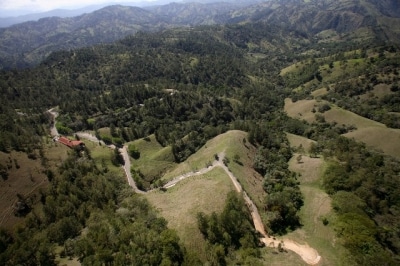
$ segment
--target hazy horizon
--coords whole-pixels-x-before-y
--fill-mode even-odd
[[[59,9],[73,10],[83,8],[90,6],[98,6],[112,4],[127,4],[132,5],[137,3],[139,5],[143,5],[147,3],[160,2],[157,0],[0,0],[0,17],[6,17],[21,16],[29,14],[40,13],[49,11]],[[163,1],[166,2],[173,2],[172,1]],[[179,0],[175,1],[179,3]]]

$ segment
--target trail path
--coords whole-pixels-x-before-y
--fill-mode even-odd
[[[211,166],[203,168],[198,171],[192,171],[174,178],[163,186],[164,189],[171,188],[179,182],[189,177],[202,175],[212,170],[216,167],[221,167],[230,178],[237,192],[242,193],[247,206],[250,210],[252,217],[255,229],[262,234],[263,238],[259,239],[268,247],[278,247],[279,243],[284,248],[292,251],[298,254],[307,264],[312,265],[318,264],[321,258],[316,250],[311,247],[307,244],[300,244],[292,240],[286,238],[278,239],[269,237],[266,232],[260,215],[256,206],[244,190],[241,185],[233,174],[223,162],[226,154],[223,152],[218,155],[218,159],[213,162]],[[129,155],[125,146],[119,149],[126,163],[122,166],[125,172],[129,186],[137,193],[144,194],[151,191],[146,192],[139,189],[133,179],[130,171],[131,165]],[[79,138],[83,138],[95,142],[105,144],[99,140],[96,136],[86,132],[77,132],[76,134]],[[57,136],[58,134],[56,127],[55,129],[56,118],[58,114],[51,109],[48,112],[53,115],[53,127],[51,132],[53,136]],[[115,145],[108,145],[108,147],[114,149]]]
[[[321,258],[317,251],[311,247],[307,244],[300,244],[292,240],[286,238],[278,239],[269,237],[266,232],[260,215],[256,206],[247,194],[242,188],[240,184],[237,179],[223,162],[225,155],[224,153],[218,154],[219,160],[215,160],[211,166],[207,167],[195,172],[190,172],[179,176],[175,178],[171,181],[164,185],[164,188],[169,188],[186,178],[193,176],[201,175],[206,173],[210,171],[216,167],[221,167],[226,173],[230,178],[235,187],[236,191],[243,194],[244,199],[251,213],[255,229],[263,235],[263,239],[262,237],[261,240],[267,247],[278,247],[279,242],[283,248],[290,250],[298,254],[307,264],[312,265],[317,265]]]
[[[50,132],[53,137],[57,136],[59,135],[58,131],[56,127],[56,119],[58,116],[58,114],[55,110],[54,112],[54,108],[52,108],[47,111],[52,117],[52,125],[50,129]]]

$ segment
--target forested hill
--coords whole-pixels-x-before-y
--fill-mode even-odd
[[[238,114],[232,114],[233,103],[226,98],[238,93],[243,96],[242,100],[249,99],[263,86],[280,88],[279,70],[289,58],[298,56],[291,51],[291,47],[299,47],[299,52],[309,41],[303,37],[280,28],[261,24],[254,24],[243,26],[207,26],[189,31],[185,29],[164,31],[163,33],[143,33],[132,36],[113,44],[96,46],[73,51],[54,52],[39,66],[30,70],[18,70],[1,73],[2,106],[6,121],[12,120],[15,115],[18,120],[26,118],[17,115],[16,110],[32,114],[39,114],[52,106],[59,106],[67,116],[59,119],[68,129],[74,131],[99,128],[112,124],[129,126],[131,123],[137,137],[143,137],[159,129],[162,124],[163,132],[177,132],[179,136],[165,136],[167,142],[179,139],[192,130],[193,124],[186,129],[179,128],[169,129],[172,125],[163,120],[171,116],[182,121],[207,119],[201,125],[210,125],[209,119],[213,119],[212,126],[221,127],[236,117],[259,116],[275,106],[283,104],[267,92],[264,102],[270,101],[269,105],[263,106],[254,114],[245,105],[236,105]],[[5,139],[2,150],[17,149],[20,142],[29,143],[29,139],[22,140],[30,133],[21,134],[21,139],[12,132],[22,125],[18,122],[14,128],[5,127],[1,133]],[[262,54],[247,55],[248,50],[242,47],[252,44],[254,52],[262,52]],[[166,94],[162,89],[174,89],[181,92],[173,96]],[[174,106],[177,100],[190,97],[184,106]],[[210,100],[203,92],[211,92],[214,99]],[[88,123],[88,118],[96,116],[95,123]],[[160,104],[159,99],[167,96],[167,101]],[[115,112],[126,108],[130,110],[125,112]],[[152,116],[150,125],[146,117]],[[35,127],[41,124],[28,123]],[[209,115],[210,110],[216,117]],[[276,93],[281,93],[277,88]]]
[[[280,69],[297,56],[289,50],[295,45],[301,51],[307,51],[308,39],[284,29],[263,24],[225,26],[205,26],[197,28],[168,30],[161,33],[141,33],[111,44],[54,53],[38,66],[31,69],[0,72],[1,104],[1,154],[10,154],[15,151],[28,153],[46,162],[47,148],[52,143],[46,137],[50,119],[45,110],[58,105],[59,115],[56,126],[61,134],[67,135],[79,130],[91,129],[107,143],[119,145],[154,134],[156,141],[166,147],[171,147],[173,162],[183,162],[211,138],[232,128],[252,130],[249,141],[262,147],[265,154],[268,148],[277,152],[268,153],[268,164],[263,158],[257,166],[258,171],[264,172],[275,167],[287,175],[280,183],[285,183],[296,199],[296,204],[284,204],[291,211],[275,217],[274,230],[284,232],[287,227],[295,227],[299,224],[297,212],[302,203],[297,184],[285,165],[291,153],[282,131],[271,126],[284,117],[280,111],[286,92],[279,74]],[[24,200],[29,207],[22,215],[27,215],[26,223],[11,234],[0,229],[0,261],[4,266],[28,263],[53,265],[57,246],[62,247],[62,254],[77,258],[85,264],[92,265],[96,262],[136,265],[183,265],[200,265],[199,259],[187,257],[174,232],[167,229],[165,220],[157,217],[145,202],[125,189],[124,184],[108,168],[105,154],[101,164],[96,164],[88,150],[83,153],[73,151],[54,169],[48,172],[49,186],[36,199]],[[232,247],[224,242],[224,246],[213,247],[208,258],[214,266],[227,259]],[[244,239],[236,246],[242,245],[246,252],[236,258],[258,257],[257,242]],[[151,178],[135,174],[153,187],[159,180],[159,175]],[[2,164],[3,182],[7,182],[8,166]],[[103,136],[103,128],[109,128],[111,137]],[[250,45],[259,52],[251,52],[246,47]],[[271,196],[280,192],[270,188]],[[34,210],[33,202],[40,206],[38,211]],[[288,221],[279,222],[282,216]],[[235,234],[231,239],[240,239]]]
[[[193,3],[173,3],[161,6],[149,7],[145,9],[136,7],[110,6],[91,13],[72,18],[45,18],[35,22],[27,22],[15,25],[8,28],[0,29],[0,68],[21,68],[36,65],[53,51],[82,47],[100,43],[109,43],[140,31],[156,31],[181,26],[189,27],[199,25],[224,24],[255,22],[265,22],[269,24],[283,26],[298,31],[307,36],[327,40],[356,40],[361,42],[372,39],[377,39],[384,43],[398,42],[400,38],[400,31],[397,26],[400,22],[399,16],[400,12],[398,2],[394,0],[379,1],[375,0],[365,0],[361,1],[347,0],[336,1],[330,0],[299,1],[294,0],[274,0],[261,3],[251,4],[211,3],[207,4]]]
[[[380,23],[398,20],[388,11],[382,21],[380,7],[396,9],[394,2],[385,1],[373,6],[371,1],[339,1],[346,15],[321,28],[312,26],[306,19],[320,3],[322,14],[330,14],[333,1],[321,1],[284,1],[264,3],[266,13],[258,13],[261,9],[232,13],[231,18],[244,23],[220,25],[206,25],[166,29],[156,32],[140,32],[111,43],[53,52],[33,68],[0,70],[0,157],[1,190],[12,193],[5,204],[3,217],[21,217],[17,226],[0,229],[0,265],[55,265],[57,255],[75,258],[85,265],[100,263],[107,265],[256,265],[266,257],[276,256],[268,250],[261,252],[255,233],[246,227],[222,226],[232,220],[240,224],[247,212],[232,211],[235,207],[244,208],[235,198],[228,199],[225,215],[200,216],[200,229],[206,238],[203,257],[196,257],[197,246],[184,249],[177,235],[143,198],[128,188],[120,167],[124,160],[116,147],[112,152],[101,143],[129,147],[132,158],[147,159],[134,144],[157,146],[156,153],[146,157],[163,157],[164,169],[152,166],[150,170],[131,168],[132,176],[143,191],[163,186],[163,170],[184,162],[203,147],[208,150],[207,141],[232,129],[244,131],[240,136],[240,154],[249,162],[244,165],[256,175],[245,173],[242,178],[254,176],[254,191],[245,191],[256,203],[269,234],[286,234],[302,226],[299,209],[307,203],[303,199],[297,174],[290,171],[288,164],[295,152],[327,166],[313,184],[319,190],[325,190],[327,199],[332,199],[331,215],[313,217],[312,223],[320,223],[335,236],[327,245],[327,249],[345,249],[337,265],[400,265],[400,165],[399,160],[345,136],[356,129],[355,116],[367,128],[375,120],[380,122],[375,132],[398,133],[393,127],[399,127],[400,78],[399,47],[386,31],[379,31]],[[83,150],[66,148],[52,141],[49,130],[54,121],[48,111],[51,107],[58,111],[56,126],[60,134],[72,137],[77,131],[89,130],[104,142],[88,144]],[[311,147],[290,146],[286,133],[301,135]],[[292,119],[283,110],[286,102],[301,103]],[[245,167],[237,153],[223,162],[230,167]],[[159,19],[151,10],[136,9],[151,26],[153,17]],[[15,180],[27,182],[28,192],[22,196],[14,184]],[[344,17],[359,23],[347,28],[340,23]],[[88,20],[101,31],[102,23],[88,15]],[[358,20],[350,14],[375,14]],[[276,25],[289,18],[291,24]],[[297,17],[292,8],[301,7]],[[128,8],[117,6],[111,10],[124,10]],[[282,14],[283,8],[294,13]],[[37,187],[38,176],[44,181]],[[211,160],[217,159],[218,154],[210,155]],[[157,22],[164,24],[167,15]],[[382,32],[388,39],[380,39]],[[297,155],[299,166],[302,159]]]

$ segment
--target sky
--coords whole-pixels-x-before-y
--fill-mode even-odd
[[[74,9],[88,6],[92,5],[96,5],[104,3],[116,3],[114,2],[122,3],[127,2],[131,3],[138,2],[149,2],[153,0],[0,0],[0,10],[4,12],[4,11],[17,12],[15,11],[25,10],[30,11],[30,13],[47,11],[55,9]]]

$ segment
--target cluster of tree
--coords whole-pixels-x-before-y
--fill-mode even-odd
[[[155,212],[144,199],[132,194],[122,178],[98,170],[94,162],[87,153],[72,151],[68,157],[59,168],[59,175],[52,179],[50,186],[47,190],[41,192],[41,211],[33,210],[27,216],[24,224],[18,226],[12,234],[1,230],[0,245],[0,264],[5,265],[56,265],[55,257],[57,245],[63,247],[60,256],[76,257],[85,265],[105,264],[154,265],[179,265],[184,262],[185,254],[179,243],[179,239],[174,231],[168,229],[166,221],[158,217]]]
[[[248,130],[250,142],[259,148],[253,166],[264,177],[265,209],[269,217],[268,224],[273,232],[282,233],[299,225],[297,212],[303,203],[296,178],[288,169],[287,163],[292,154],[284,130],[321,141],[313,149],[313,155],[323,151],[329,157],[339,158],[340,163],[332,162],[332,175],[327,174],[324,182],[328,192],[335,196],[336,209],[344,211],[339,217],[343,230],[342,236],[348,248],[366,261],[379,253],[392,259],[398,255],[398,201],[397,192],[398,162],[383,161],[371,153],[337,137],[345,129],[324,122],[322,117],[312,126],[288,118],[280,112],[291,88],[313,79],[322,87],[325,78],[319,71],[319,66],[352,57],[344,51],[355,50],[355,43],[319,44],[298,33],[288,34],[280,28],[261,23],[241,25],[204,27],[193,30],[170,30],[159,33],[141,33],[114,44],[97,46],[78,50],[53,53],[38,68],[0,72],[0,88],[2,95],[0,102],[0,151],[19,150],[29,152],[39,147],[51,119],[45,112],[50,107],[59,106],[61,115],[56,126],[63,134],[91,128],[105,141],[119,146],[128,141],[154,134],[158,142],[165,146],[171,145],[176,162],[183,161],[211,138],[229,129]],[[90,158],[74,152],[53,177],[49,189],[42,196],[43,213],[31,212],[26,219],[25,229],[19,228],[13,236],[0,232],[1,263],[5,265],[30,263],[52,265],[54,242],[64,246],[65,256],[77,256],[88,265],[98,260],[106,264],[134,264],[137,260],[143,264],[181,263],[185,259],[175,234],[166,228],[165,221],[156,217],[151,209],[138,199],[126,197],[121,180],[96,168]],[[220,215],[201,216],[200,228],[210,245],[215,263],[229,263],[226,257],[231,247],[253,254],[256,242],[252,232],[243,233],[248,223],[237,217],[248,217],[237,200],[229,199],[240,207],[229,204],[229,210]],[[393,82],[391,96],[361,105],[357,96],[371,89],[367,84],[383,83],[382,75],[371,75],[369,82],[331,91],[327,96],[355,108],[383,104],[388,112],[398,112],[397,58],[396,51],[388,50],[375,59],[369,59],[368,71],[382,73]],[[308,61],[297,74],[281,77],[278,71],[294,61],[309,58],[309,48],[321,59]],[[342,197],[357,197],[369,207],[345,211]],[[366,238],[352,238],[350,221],[357,224],[358,218]],[[116,148],[112,162],[117,165],[123,162]],[[111,136],[101,136],[99,128],[109,127]],[[133,176],[139,185],[142,180],[141,174],[135,172]],[[132,156],[141,156],[132,146],[130,152]],[[369,246],[361,244],[372,239],[376,240]],[[231,223],[237,225],[239,232],[229,227]],[[305,89],[298,98],[309,93]],[[394,255],[389,255],[384,249],[392,251]],[[320,112],[326,110],[326,106],[321,106]],[[118,240],[119,233],[125,237]],[[370,167],[362,163],[370,162]]]
[[[209,254],[208,255],[211,265],[252,264],[249,262],[254,262],[260,255],[258,248],[261,244],[257,234],[252,225],[251,215],[241,195],[233,191],[228,194],[224,209],[221,214],[213,213],[207,216],[203,213],[198,213],[197,218],[199,229],[206,240],[208,245],[207,249]],[[239,256],[234,256],[233,252],[240,254]]]
[[[0,151],[8,153],[12,150],[30,153],[34,150],[42,148],[42,136],[48,132],[46,127],[49,123],[48,117],[43,114],[31,113],[27,113],[14,110],[7,101],[5,98],[0,101]]]
[[[338,220],[335,225],[336,230],[346,246],[352,254],[352,259],[361,265],[375,265],[381,261],[385,261],[389,264],[397,264],[400,260],[400,230],[400,225],[397,216],[400,209],[399,187],[400,167],[398,161],[369,150],[364,145],[339,136],[320,143],[326,158],[332,158],[329,162],[329,166],[325,171],[323,184],[327,192],[333,196],[333,206],[338,214]]]
[[[291,121],[289,128],[298,134],[302,132],[304,136],[316,140],[317,144],[310,145],[310,156],[323,156],[328,163],[323,175],[323,187],[333,200],[332,205],[338,217],[331,220],[326,219],[324,223],[330,223],[334,228],[340,240],[349,252],[348,263],[358,265],[376,265],[383,261],[389,265],[397,265],[400,260],[400,235],[398,217],[400,206],[399,190],[400,164],[398,160],[370,150],[363,144],[341,136],[342,133],[339,126],[322,121],[311,124],[307,124]]]
[[[263,187],[267,195],[265,199],[265,205],[264,209],[268,216],[268,226],[272,232],[281,234],[300,226],[300,222],[298,212],[303,204],[303,197],[300,191],[295,173],[289,171],[288,166],[288,161],[292,156],[292,152],[285,133],[276,127],[275,123],[280,123],[283,127],[287,120],[283,114],[278,114],[268,123],[259,123],[250,128],[249,135],[249,141],[253,144],[258,146],[257,154],[254,159],[254,169],[258,171],[264,178],[264,182]]]
[[[32,69],[5,71],[0,72],[0,88],[3,96],[2,103],[4,118],[0,133],[2,150],[25,148],[30,143],[40,143],[40,140],[32,138],[47,134],[45,128],[50,121],[42,115],[48,107],[59,106],[62,115],[58,119],[57,127],[62,134],[88,129],[96,130],[100,128],[113,126],[117,128],[117,134],[108,142],[118,144],[155,133],[159,142],[163,145],[174,145],[177,161],[182,161],[208,139],[227,129],[230,123],[236,119],[248,119],[257,118],[281,105],[280,100],[282,91],[276,90],[277,71],[290,57],[277,57],[272,65],[267,57],[249,61],[244,54],[250,50],[237,42],[253,42],[251,49],[257,46],[260,53],[282,53],[281,48],[272,51],[263,47],[263,40],[274,41],[274,46],[278,47],[277,39],[282,39],[283,29],[261,23],[256,25],[202,27],[196,30],[170,30],[155,34],[149,33],[141,33],[111,45],[102,45],[71,51],[64,51],[53,53],[39,66]],[[299,43],[304,38],[294,35],[286,38],[286,42]],[[198,132],[190,135],[195,145],[182,140],[185,136],[194,131]],[[256,83],[249,79],[249,75],[259,77]]]
[[[301,86],[301,89],[293,92],[291,96],[294,101],[309,97],[312,90],[324,87],[329,89],[328,93],[322,96],[323,99],[333,102],[339,106],[367,118],[383,123],[392,128],[399,128],[400,124],[395,113],[399,112],[400,100],[398,87],[400,67],[399,62],[400,59],[396,47],[392,46],[381,46],[383,47],[364,48],[352,52],[344,53],[343,52],[320,58],[314,58],[298,65],[296,70],[284,75],[284,79],[287,86],[293,88]],[[332,69],[337,65],[342,69],[332,74]],[[321,70],[326,68],[326,63],[330,68],[321,76]],[[312,82],[306,85],[308,81]],[[390,87],[390,91],[386,88]]]

